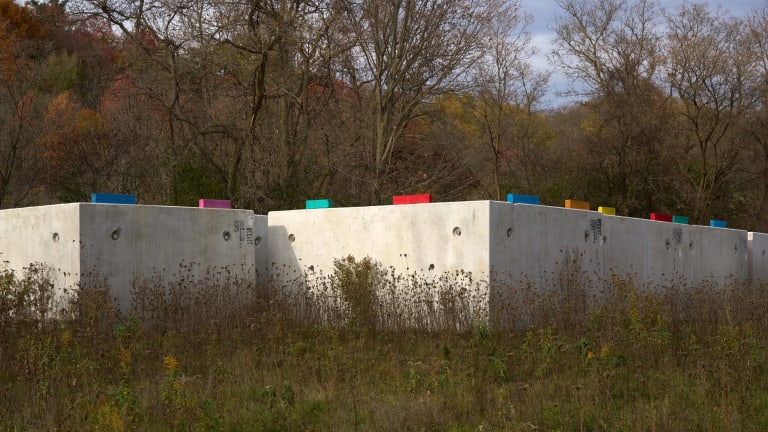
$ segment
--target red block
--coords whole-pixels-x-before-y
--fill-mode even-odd
[[[420,194],[416,195],[411,195],[393,196],[393,204],[396,205],[410,204],[431,203],[431,194]]]
[[[664,214],[651,213],[650,215],[650,219],[652,220],[666,222],[672,222],[672,219],[673,221],[672,215]]]

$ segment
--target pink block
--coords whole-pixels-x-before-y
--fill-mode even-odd
[[[199,208],[208,208],[227,209],[231,209],[231,204],[230,200],[202,199],[199,200]]]
[[[393,204],[396,205],[412,204],[427,203],[431,203],[431,194],[420,194],[418,195],[411,195],[393,196]]]

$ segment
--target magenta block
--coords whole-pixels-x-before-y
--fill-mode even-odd
[[[231,209],[231,204],[230,200],[202,199],[199,200],[199,208],[208,208],[227,209]]]

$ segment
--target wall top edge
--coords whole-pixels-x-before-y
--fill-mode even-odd
[[[0,209],[0,216],[4,212],[39,210],[52,209],[79,208],[114,208],[125,209],[129,211],[141,209],[173,209],[212,212],[246,212],[259,216],[266,217],[266,215],[257,215],[250,209],[231,209],[209,208],[204,208],[188,206],[173,206],[133,204],[115,204],[95,203],[77,202],[75,203],[67,203],[36,206],[21,207],[6,209]]]

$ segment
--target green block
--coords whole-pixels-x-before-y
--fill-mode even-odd
[[[306,209],[319,209],[330,208],[332,207],[332,203],[330,199],[316,199],[312,200],[306,200]]]
[[[686,216],[679,216],[675,215],[674,217],[673,215],[672,222],[675,223],[684,224],[688,224],[689,222],[689,218]]]

